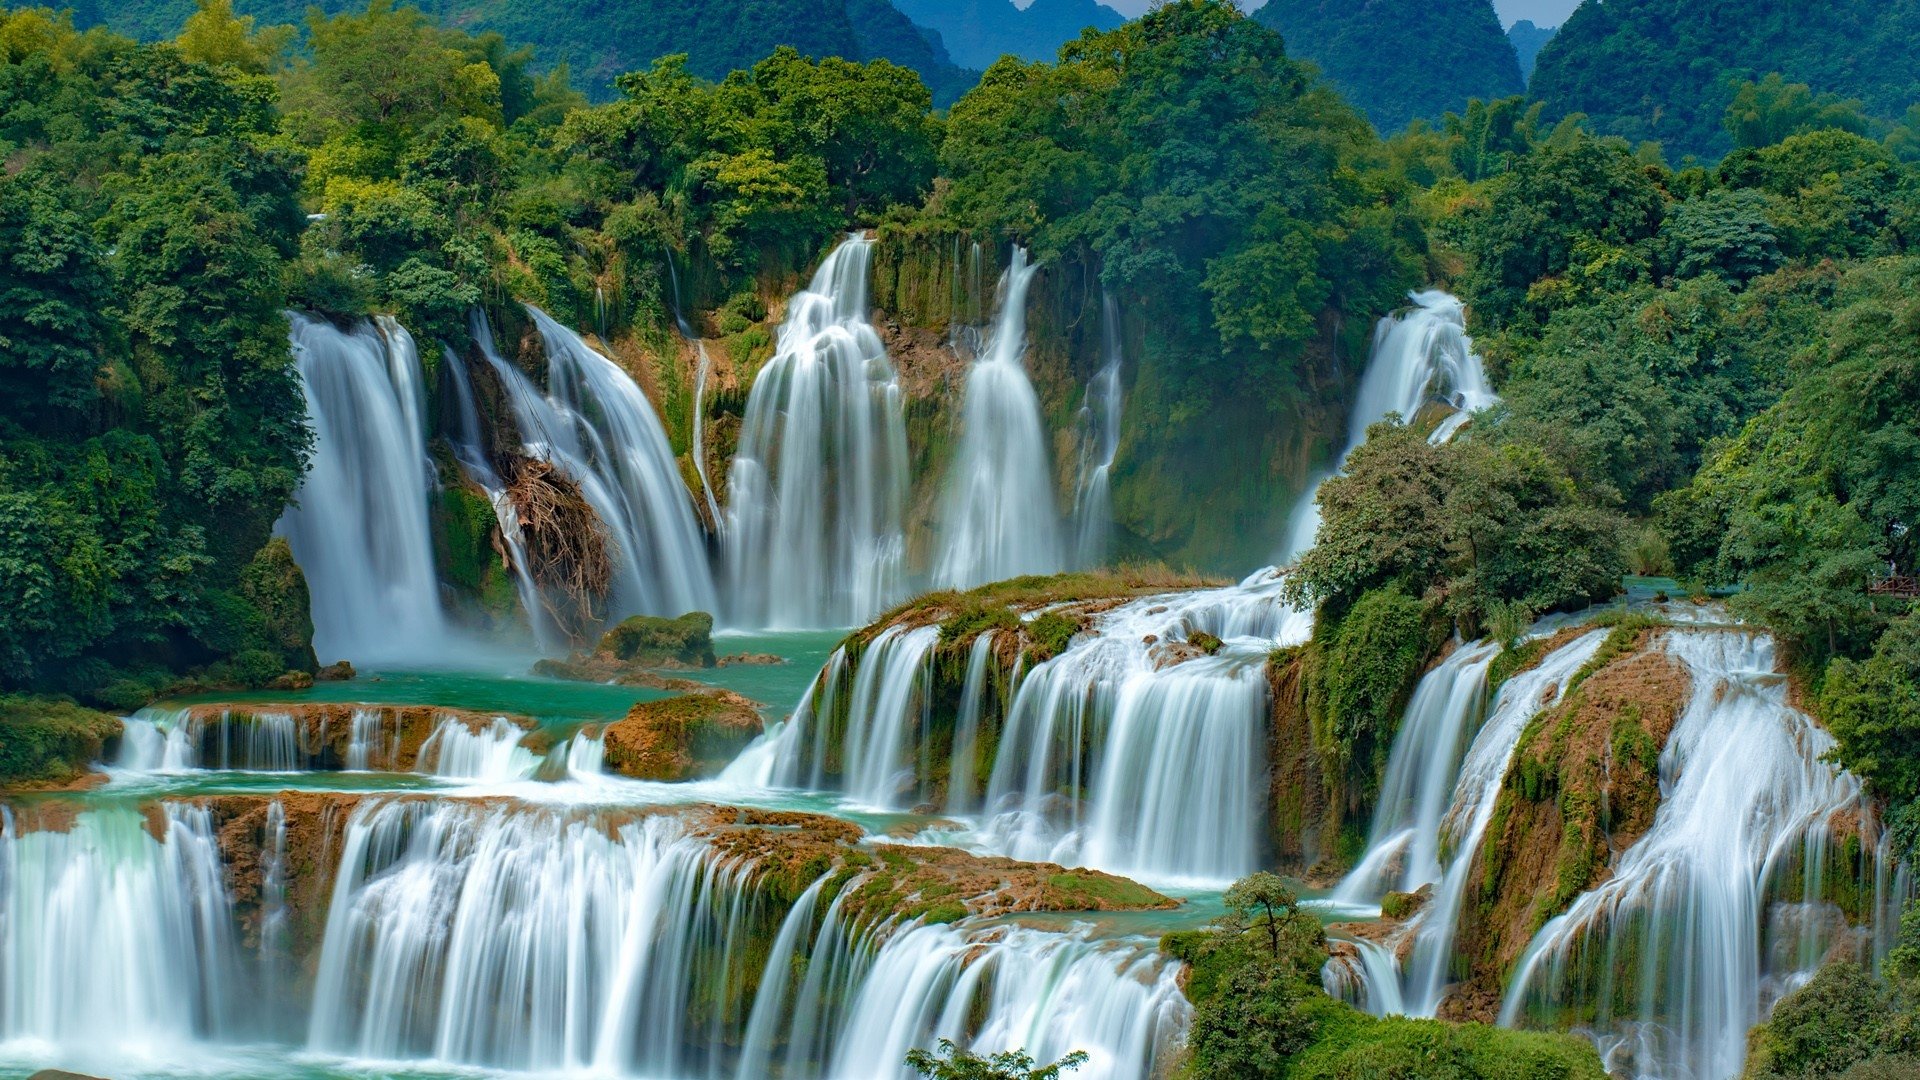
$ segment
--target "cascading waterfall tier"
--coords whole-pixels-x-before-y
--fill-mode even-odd
[[[259,773],[409,771],[442,779],[500,782],[533,777],[541,758],[524,744],[529,722],[500,715],[404,706],[346,706],[313,708],[270,704],[254,707],[148,707],[125,719],[119,749],[108,769],[121,776],[160,775],[194,772]]]
[[[715,611],[717,593],[691,500],[654,408],[626,371],[539,310],[528,307],[548,357],[548,392],[543,394],[526,375],[498,355],[484,321],[476,320],[475,341],[500,380],[518,428],[524,454],[553,465],[575,482],[612,541],[616,571],[608,603],[613,618],[634,614],[676,615],[689,611]]]
[[[310,468],[275,529],[286,538],[310,585],[315,647],[323,660],[346,657],[363,664],[431,661],[445,652],[446,631],[434,566],[428,512],[431,467],[425,447],[420,365],[413,340],[397,323],[385,318],[344,331],[325,321],[296,313],[290,315],[292,348],[315,438]]]
[[[965,388],[958,447],[947,481],[940,521],[939,554],[932,574],[935,585],[962,589],[1022,575],[1052,573],[1062,569],[1065,554],[1046,433],[1039,403],[1023,363],[1027,347],[1025,300],[1037,266],[1029,262],[1026,250],[1016,246],[1000,287],[1000,308],[984,353],[971,363]]]
[[[1482,642],[1459,646],[1418,682],[1394,741],[1374,815],[1366,854],[1336,889],[1332,899],[1344,904],[1375,904],[1388,889],[1410,892],[1441,880],[1441,822],[1454,797],[1463,757],[1485,715],[1489,666],[1500,651],[1497,645]]]
[[[313,1049],[381,1059],[420,1058],[515,1069],[584,1069],[666,1076],[718,1075],[700,1055],[717,1051],[724,1033],[693,1022],[738,974],[727,944],[742,939],[754,904],[741,866],[717,860],[674,819],[663,815],[624,823],[462,804],[400,801],[362,808],[349,824],[318,969],[309,1040]]]
[[[131,809],[103,808],[80,812],[65,829],[25,829],[0,807],[0,1041],[32,1040],[75,1049],[83,1057],[110,1046],[134,1054],[166,1053],[199,1038],[219,1037],[234,1026],[231,1008],[243,987],[231,903],[209,813],[193,806],[168,803],[159,814],[158,837],[141,814]]]
[[[1302,641],[1311,623],[1283,601],[1279,576],[1264,571],[1237,587],[1140,598],[1098,615],[1093,632],[1077,636],[1061,654],[999,684],[1014,686],[1010,700],[987,703],[992,646],[974,642],[957,715],[935,715],[928,698],[938,627],[884,627],[856,658],[837,650],[792,719],[749,748],[726,776],[729,781],[842,790],[863,805],[902,809],[932,797],[935,777],[947,777],[945,814],[973,816],[974,827],[954,842],[1022,859],[1090,866],[1151,881],[1227,882],[1256,867],[1268,698],[1264,662],[1274,645]],[[990,776],[973,772],[984,711],[1001,719]],[[1201,630],[1227,642],[1215,655],[1175,656],[1182,643]],[[953,725],[950,760],[928,760],[935,723]]]
[[[1387,880],[1415,888],[1431,883],[1436,891],[1404,930],[1412,938],[1403,972],[1386,951],[1360,948],[1359,963],[1344,963],[1345,971],[1322,978],[1348,990],[1363,982],[1365,990],[1349,996],[1375,1010],[1435,1016],[1446,991],[1454,938],[1475,855],[1491,819],[1507,769],[1529,722],[1541,711],[1557,703],[1568,681],[1595,655],[1608,632],[1595,629],[1572,639],[1504,683],[1455,771],[1428,770],[1418,754],[1445,754],[1458,740],[1473,711],[1472,699],[1485,684],[1487,656],[1480,647],[1463,648],[1423,680],[1390,755],[1389,776],[1399,773],[1396,796],[1379,804],[1369,851],[1334,898],[1348,903],[1374,901]],[[1444,817],[1433,814],[1442,788],[1447,792]],[[1417,706],[1425,717],[1410,714]],[[1397,862],[1401,872],[1388,874]]]
[[[533,777],[541,759],[521,744],[526,732],[505,717],[497,717],[483,726],[473,725],[460,718],[449,716],[441,720],[419,750],[419,771],[440,777],[488,782],[502,782]]]
[[[185,709],[158,709],[149,707],[123,721],[123,733],[115,768],[131,773],[174,773],[205,768],[265,772],[293,772],[311,767],[312,758],[304,749],[296,721],[290,714],[264,710],[249,712],[242,721],[229,713],[213,716]]]
[[[903,1074],[904,1051],[942,1035],[991,1047],[1022,1044],[1056,1054],[1083,1047],[1098,1055],[1090,1075],[1144,1079],[1186,1023],[1176,970],[1143,941],[1097,941],[1082,933],[862,923],[845,915],[845,902],[862,884],[857,876],[829,895],[823,876],[783,911],[761,887],[751,861],[721,855],[672,815],[621,817],[562,811],[400,800],[363,806],[349,822],[320,959],[308,1042],[313,1050],[386,1060],[423,1058],[484,1067],[694,1078],[762,1078],[776,1060],[791,1078],[864,1078]]]
[[[1391,413],[1410,423],[1428,403],[1440,403],[1453,411],[1429,436],[1434,443],[1444,443],[1478,411],[1499,402],[1489,385],[1481,358],[1473,351],[1471,339],[1465,334],[1464,306],[1457,298],[1436,289],[1410,293],[1411,309],[1378,323],[1368,368],[1359,388],[1349,430],[1349,448],[1365,442],[1366,428]]]
[[[1664,633],[1664,647],[1691,675],[1692,693],[1660,756],[1661,799],[1649,830],[1616,860],[1612,875],[1539,930],[1517,966],[1503,1001],[1502,1023],[1566,1020],[1593,1035],[1612,1069],[1640,1076],[1686,1076],[1716,1080],[1738,1076],[1745,1060],[1747,1034],[1780,994],[1804,981],[1838,944],[1870,958],[1874,943],[1848,930],[1848,917],[1825,895],[1826,873],[1856,877],[1857,894],[1875,897],[1868,918],[1882,917],[1873,815],[1855,778],[1820,759],[1834,741],[1789,703],[1785,676],[1776,672],[1771,638],[1746,632],[1672,630]],[[1861,866],[1836,865],[1836,831],[1843,827],[1857,833]]]
[[[1435,444],[1449,442],[1475,413],[1500,401],[1490,388],[1482,362],[1465,333],[1463,304],[1453,296],[1434,289],[1410,293],[1412,308],[1378,322],[1369,358],[1350,416],[1347,444],[1330,470],[1336,473],[1349,455],[1365,441],[1368,428],[1394,414],[1409,423],[1430,403],[1440,403],[1453,411],[1434,428],[1428,439]],[[1282,561],[1290,562],[1313,546],[1321,519],[1314,495],[1325,474],[1312,481],[1292,514]]]
[[[730,522],[727,537],[731,620],[740,625],[784,628],[856,625],[896,602],[905,593],[905,512],[908,476],[903,393],[878,335],[868,320],[868,284],[873,242],[858,234],[842,242],[817,271],[807,289],[793,296],[778,334],[776,354],[754,379],[736,455],[729,473]]]

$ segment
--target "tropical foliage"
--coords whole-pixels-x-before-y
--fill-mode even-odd
[[[1528,89],[1554,119],[1581,112],[1599,134],[1659,142],[1672,156],[1695,155],[1707,160],[1728,151],[1741,132],[1720,126],[1721,115],[1739,97],[1741,84],[1778,71],[1791,83],[1808,84],[1816,94],[1856,100],[1869,115],[1895,120],[1920,99],[1920,71],[1911,61],[1912,40],[1920,33],[1920,5],[1908,0],[1836,0],[1816,5],[1784,4],[1763,0],[1703,4],[1684,0],[1611,0],[1580,5],[1539,53]]]
[[[422,0],[416,5],[438,25],[462,27],[536,47],[543,67],[570,72],[590,96],[600,101],[612,96],[614,77],[670,55],[687,53],[689,70],[714,80],[751,66],[782,45],[814,58],[885,59],[918,72],[944,104],[966,90],[976,75],[955,65],[941,46],[886,0],[651,0],[623,3],[553,0],[532,3],[503,0]],[[81,28],[99,24],[141,39],[161,39],[177,34],[195,9],[194,0],[81,0],[72,6]],[[302,24],[313,6],[327,16],[364,11],[367,0],[324,0],[315,6],[299,0],[243,0],[241,10],[265,24]]]

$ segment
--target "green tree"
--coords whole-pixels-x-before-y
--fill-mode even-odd
[[[447,111],[499,117],[499,76],[483,62],[474,62],[448,46],[441,33],[417,7],[395,7],[392,0],[370,0],[364,14],[342,13],[327,19],[315,7],[309,16],[308,39],[314,56],[311,75],[322,114],[338,122],[416,130]]]
[[[1195,1068],[1203,1076],[1258,1078],[1284,1077],[1289,1061],[1312,1043],[1317,1027],[1310,1007],[1310,996],[1317,992],[1290,974],[1268,964],[1255,963],[1241,966],[1227,977],[1215,996],[1196,1008],[1188,1039]]]
[[[1217,924],[1222,933],[1255,942],[1255,948],[1267,961],[1298,973],[1314,972],[1324,960],[1325,936],[1317,921],[1299,910],[1297,897],[1278,875],[1262,871],[1236,881],[1221,898],[1228,912]]]
[[[1771,205],[1763,193],[1747,189],[1721,190],[1680,202],[1662,225],[1662,237],[1671,245],[1670,262],[1677,276],[1692,277],[1715,272],[1739,284],[1778,268],[1784,260],[1777,229],[1770,218]]]
[[[197,10],[186,21],[176,42],[187,59],[212,66],[225,65],[249,74],[266,74],[279,68],[296,32],[293,26],[280,25],[256,29],[253,16],[236,16],[230,0],[197,0]]]
[[[784,47],[752,68],[751,83],[759,99],[746,110],[780,133],[771,139],[772,149],[783,158],[804,154],[822,159],[830,185],[841,193],[849,222],[897,203],[916,204],[932,183],[938,126],[931,114],[931,95],[914,71],[883,61],[862,64],[836,58],[811,61]]]
[[[1618,515],[1590,505],[1556,460],[1534,444],[1493,434],[1434,447],[1419,430],[1390,421],[1369,429],[1367,441],[1348,457],[1344,472],[1321,485],[1318,497],[1322,518],[1317,543],[1298,561],[1287,587],[1296,600],[1343,610],[1368,591],[1395,583],[1411,595],[1435,594],[1467,629],[1477,631],[1495,614],[1516,603],[1539,613],[1611,596],[1622,569],[1622,526]]]
[[[1600,261],[1607,253],[1630,249],[1656,236],[1666,212],[1666,196],[1659,174],[1636,161],[1623,144],[1578,135],[1564,144],[1551,143],[1522,158],[1489,185],[1483,205],[1470,209],[1462,224],[1462,246],[1472,261],[1466,284],[1475,301],[1475,317],[1489,327],[1538,326],[1554,305],[1553,293],[1536,287],[1583,265]]]
[[[1871,656],[1857,662],[1841,657],[1828,666],[1819,699],[1819,716],[1839,742],[1831,754],[1836,761],[1865,779],[1875,790],[1901,804],[1920,800],[1920,611],[1894,620],[1876,641]]]
[[[941,1038],[937,1054],[918,1048],[909,1050],[905,1059],[907,1066],[930,1080],[1055,1080],[1064,1073],[1076,1070],[1089,1059],[1085,1051],[1075,1051],[1052,1063],[1037,1067],[1032,1057],[1023,1051],[1005,1051],[982,1057],[958,1046],[950,1040]]]
[[[1737,148],[1757,148],[1775,145],[1794,135],[1822,129],[1838,129],[1864,135],[1869,123],[1857,100],[1844,100],[1833,94],[1816,95],[1805,83],[1788,83],[1777,71],[1756,82],[1745,82],[1740,84],[1724,114],[1723,123]]]
[[[10,403],[7,414],[12,422],[42,430],[73,425],[80,409],[97,398],[96,378],[106,359],[111,330],[101,306],[109,287],[104,260],[78,213],[70,205],[66,186],[43,175],[10,176],[0,171],[0,391]]]
[[[1909,523],[1920,519],[1920,479],[1910,465],[1920,452],[1920,368],[1913,288],[1915,265],[1904,258],[1862,268],[1844,280],[1842,296],[1821,330],[1826,343],[1800,367],[1799,378],[1775,405],[1753,419],[1703,467],[1690,486],[1660,500],[1676,552],[1695,552],[1710,545],[1712,555],[1698,571],[1717,580],[1741,580],[1749,586],[1732,604],[1746,615],[1771,626],[1810,659],[1820,661],[1831,655],[1864,655],[1886,621],[1865,590],[1888,566],[1911,567],[1920,553],[1920,537]]]

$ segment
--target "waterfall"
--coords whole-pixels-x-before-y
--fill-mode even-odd
[[[939,1034],[978,1029],[966,1042],[985,1051],[1022,1047],[1039,1062],[1049,1062],[1077,1049],[1088,1053],[1088,1063],[1073,1075],[1096,1078],[1149,1077],[1153,1063],[1185,1027],[1190,1010],[1178,986],[1179,965],[1157,955],[1150,940],[1095,942],[1083,936],[1013,928],[984,939],[949,926],[921,926],[896,935],[879,950],[839,1030],[831,1076],[845,1080],[910,1075],[900,1066],[908,1049],[929,1044]]]
[[[114,769],[134,773],[176,773],[205,768],[265,772],[293,772],[306,768],[309,760],[302,749],[298,724],[289,713],[268,711],[222,712],[216,719],[184,709],[175,710],[144,708],[123,721],[123,736]]]
[[[971,646],[953,738],[947,793],[947,810],[952,813],[965,813],[972,809],[975,798],[980,726],[986,706],[987,684],[993,662],[993,651],[999,636],[997,631],[989,630],[979,634]]]
[[[605,751],[604,738],[604,729],[595,729],[591,734],[586,731],[577,732],[568,742],[565,758],[565,771],[568,778],[577,780],[594,778],[603,772]]]
[[[496,717],[484,727],[473,727],[458,717],[448,716],[440,719],[420,750],[418,771],[440,777],[502,782],[532,777],[539,764],[539,758],[520,744],[526,732],[505,717]]]
[[[1258,865],[1257,824],[1263,792],[1258,766],[1264,759],[1268,691],[1264,651],[1192,659],[1164,673],[1133,672],[1120,684],[1097,773],[1099,779],[1088,820],[1084,862],[1123,874],[1154,877],[1184,876],[1204,881],[1229,881]],[[1195,836],[1209,837],[1207,843],[1195,844]]]
[[[1361,938],[1347,939],[1335,939],[1352,950],[1350,954],[1344,954],[1337,948],[1321,971],[1322,989],[1330,996],[1376,1016],[1400,1015],[1408,1012],[1401,994],[1400,975],[1392,948],[1383,943]]]
[[[705,948],[741,938],[748,907],[740,866],[716,860],[671,817],[655,816],[615,826],[553,812],[530,812],[457,803],[384,802],[357,810],[348,829],[322,946],[309,1037],[312,1048],[380,1059],[431,1057],[441,1061],[515,1069],[582,1069],[678,1076],[713,1074],[698,1058],[721,1048],[691,1018],[697,999],[703,1010],[731,976],[726,951]]]
[[[938,627],[884,627],[857,657],[836,650],[792,718],[746,749],[721,778],[730,784],[843,790],[862,804],[901,809],[932,795],[922,778],[948,776],[947,815],[976,814],[974,831],[957,842],[1014,858],[1090,866],[1153,881],[1223,883],[1252,871],[1258,863],[1267,709],[1266,656],[1278,644],[1303,641],[1310,623],[1282,600],[1279,576],[1264,571],[1239,586],[1141,598],[1095,616],[1095,628],[1013,681],[982,802],[971,782],[994,645],[977,638],[972,646],[949,761],[929,761],[931,716],[927,694]],[[1211,657],[1184,642],[1200,630],[1227,640]]]
[[[310,585],[315,646],[322,659],[347,656],[362,664],[413,662],[433,658],[446,641],[427,518],[431,466],[425,450],[420,367],[413,340],[397,323],[385,318],[345,332],[318,318],[291,314],[291,342],[315,439],[311,462],[301,486],[275,528],[285,536]]]
[[[107,1045],[146,1055],[222,1032],[239,987],[232,912],[210,815],[204,808],[168,803],[161,814],[158,840],[141,814],[132,809],[102,808],[80,812],[65,831],[21,831],[7,810],[0,807],[0,1041],[30,1038],[91,1053]]]
[[[395,769],[400,752],[400,732],[396,721],[389,739],[383,713],[377,709],[355,709],[350,718],[349,741],[345,765],[346,771],[370,771],[376,768]]]
[[[906,630],[887,626],[865,648],[857,665],[848,663],[845,649],[838,650],[791,723],[800,731],[813,729],[811,786],[817,790],[832,785],[824,770],[829,759],[843,761],[839,787],[857,800],[876,807],[905,808],[917,797],[912,756],[915,747],[923,744],[930,713],[928,694],[933,650],[940,634],[937,625]],[[783,782],[798,782],[798,759],[792,761]],[[826,744],[831,729],[843,729],[839,748]],[[851,686],[840,686],[850,669]],[[844,723],[835,720],[844,711]]]
[[[1076,566],[1097,567],[1105,563],[1113,524],[1109,475],[1117,453],[1121,433],[1122,405],[1120,370],[1123,357],[1123,333],[1116,299],[1110,294],[1103,295],[1103,366],[1088,385],[1079,421],[1079,463],[1074,516]]]
[[[279,1033],[290,1010],[287,995],[294,978],[294,969],[288,952],[293,913],[288,904],[287,821],[283,804],[276,798],[268,805],[262,840],[262,875],[260,897],[259,948],[258,965],[263,1027],[268,1032]]]
[[[513,577],[517,597],[537,644],[544,650],[556,650],[564,644],[565,635],[556,627],[542,600],[540,589],[534,580],[518,512],[488,456],[471,379],[464,362],[448,348],[442,362],[452,390],[453,420],[449,441],[456,458],[468,478],[483,489],[494,511],[499,534],[507,552],[507,568]]]
[[[1378,322],[1367,365],[1350,416],[1347,444],[1329,473],[1312,480],[1291,515],[1283,562],[1294,560],[1312,546],[1321,520],[1314,494],[1327,475],[1338,471],[1348,456],[1365,441],[1367,428],[1393,414],[1410,423],[1428,402],[1440,402],[1454,410],[1431,432],[1430,443],[1449,442],[1474,413],[1500,401],[1492,391],[1482,362],[1465,333],[1463,304],[1457,299],[1436,289],[1409,293],[1412,308]]]
[[[707,467],[705,446],[706,414],[705,409],[706,389],[712,361],[704,341],[695,339],[698,361],[694,395],[690,453],[709,517],[715,529],[722,529],[725,523],[714,494]]]
[[[869,322],[868,283],[873,242],[858,234],[843,241],[820,267],[807,288],[793,296],[778,334],[776,353],[753,381],[737,452],[728,475],[730,512],[727,546],[732,620],[743,625],[788,628],[854,625],[871,618],[904,595],[905,523],[908,477],[903,394],[879,336]]]
[[[1510,677],[1500,688],[1489,715],[1466,753],[1446,816],[1441,823],[1439,847],[1452,853],[1435,893],[1418,914],[1412,927],[1414,942],[1403,993],[1410,1015],[1435,1016],[1445,992],[1455,931],[1474,856],[1491,819],[1507,769],[1528,723],[1542,710],[1557,704],[1572,676],[1596,654],[1608,631],[1593,629],[1545,656],[1535,668]]]
[[[693,610],[714,611],[716,595],[704,546],[688,495],[657,415],[627,372],[535,308],[528,307],[548,354],[548,395],[494,350],[491,333],[476,319],[475,340],[502,383],[527,455],[551,464],[577,483],[613,543],[616,575],[609,601],[611,618],[638,613],[674,615]]]
[[[1500,399],[1491,391],[1480,356],[1473,352],[1471,339],[1465,335],[1464,308],[1457,298],[1435,289],[1410,293],[1413,308],[1378,323],[1368,368],[1359,388],[1349,430],[1349,450],[1365,441],[1366,428],[1391,413],[1410,423],[1427,402],[1442,402],[1455,410],[1430,436],[1434,443],[1446,442],[1477,410],[1491,406]]]
[[[1748,1030],[1763,1018],[1771,998],[1813,972],[1845,927],[1844,917],[1819,918],[1821,876],[1831,848],[1830,820],[1872,820],[1856,779],[1820,759],[1834,740],[1789,703],[1785,676],[1776,672],[1771,639],[1757,634],[1676,630],[1665,633],[1665,648],[1691,675],[1692,693],[1660,756],[1661,799],[1649,831],[1616,859],[1612,874],[1539,930],[1516,968],[1500,1017],[1505,1025],[1564,1009],[1588,1010],[1590,1029],[1610,1055],[1609,1066],[1641,1075],[1729,1078],[1741,1073]],[[1798,873],[1807,880],[1798,896],[1780,891]]]
[[[984,353],[970,365],[959,432],[959,444],[947,482],[942,517],[940,551],[932,578],[941,587],[965,588],[1027,574],[1053,573],[1062,568],[1063,549],[1046,434],[1037,397],[1025,369],[1027,292],[1037,267],[1029,263],[1026,250],[1016,246],[1001,285],[1000,308]]]
[[[1500,650],[1497,645],[1482,642],[1458,647],[1418,683],[1395,737],[1374,815],[1366,854],[1335,891],[1332,899],[1345,904],[1375,904],[1388,889],[1410,892],[1441,879],[1441,821],[1449,806],[1464,755],[1485,712],[1488,670]]]
[[[1088,935],[1002,927],[860,925],[846,916],[844,902],[863,882],[845,881],[819,914],[832,874],[813,881],[786,913],[770,910],[747,862],[722,857],[670,815],[604,818],[561,810],[396,800],[362,805],[349,822],[320,956],[309,1036],[310,1048],[377,1060],[420,1059],[483,1067],[696,1078],[765,1077],[777,1058],[794,1080],[904,1076],[904,1051],[944,1035],[994,1050],[1023,1046],[1043,1056],[1088,1049],[1092,1076],[1144,1080],[1187,1022],[1174,964],[1144,940],[1098,941]]]
[[[1243,876],[1257,867],[1268,703],[1264,660],[1276,643],[1303,639],[1306,624],[1280,599],[1278,578],[1258,575],[1239,587],[1139,599],[1097,616],[1095,632],[1078,636],[1061,655],[1037,665],[1022,679],[1008,704],[986,796],[985,838],[988,848],[1018,858],[1090,866],[1151,881],[1218,884]],[[1201,630],[1227,640],[1220,652],[1167,666],[1167,648]],[[1061,792],[1087,792],[1086,800],[1064,797]]]
[[[691,429],[691,456],[694,468],[701,485],[702,496],[715,529],[723,529],[724,522],[708,476],[705,452],[705,408],[706,386],[711,363],[707,348],[684,315],[675,263],[670,254],[666,261],[669,273],[670,295],[676,328],[683,339],[694,344],[698,357]]]

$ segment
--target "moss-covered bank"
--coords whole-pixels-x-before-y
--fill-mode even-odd
[[[28,784],[65,784],[82,778],[90,763],[101,759],[108,742],[119,735],[122,723],[116,718],[81,706],[70,700],[0,694],[0,788]]]

